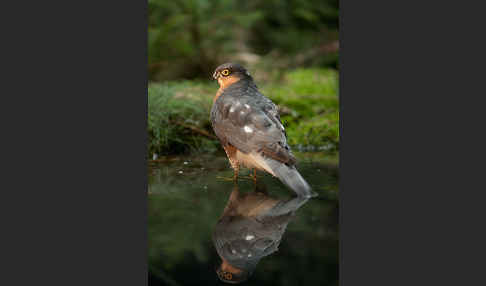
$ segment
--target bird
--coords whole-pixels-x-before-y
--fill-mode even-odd
[[[249,279],[261,259],[278,251],[283,236],[289,223],[295,216],[295,212],[310,199],[299,196],[288,199],[277,199],[268,195],[264,184],[257,185],[254,192],[240,193],[238,186],[234,186],[226,205],[213,231],[212,240],[221,262],[215,271],[222,282],[237,284]]]
[[[295,167],[296,159],[287,143],[287,135],[280,118],[278,108],[271,100],[260,93],[250,73],[241,65],[237,63],[224,63],[216,68],[213,74],[213,79],[218,81],[219,88],[214,97],[210,115],[211,125],[225,152],[234,171],[233,181],[237,182],[240,165],[254,170],[254,179],[256,184],[256,170],[265,171],[277,178],[285,185],[294,191],[298,196],[309,197],[317,196]]]

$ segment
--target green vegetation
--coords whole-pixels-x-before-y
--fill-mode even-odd
[[[339,114],[338,91],[338,76],[337,71],[330,69],[297,69],[278,75],[269,75],[269,79],[259,84],[262,93],[273,100],[281,108],[281,117],[289,138],[289,144],[300,150],[324,150],[337,151],[339,146]],[[213,82],[185,81],[160,83],[151,83],[148,90],[149,98],[148,130],[149,136],[149,155],[151,159],[154,153],[159,155],[189,152],[213,152],[220,148],[220,144],[214,136],[209,119],[212,100],[218,88],[217,83]]]
[[[149,145],[148,143],[149,158],[152,158],[154,153],[158,154],[181,153],[192,151],[213,151],[217,149],[216,141],[209,122],[209,114],[211,106],[210,94],[215,91],[216,88],[209,85],[195,82],[185,81],[187,82],[171,82],[159,84],[150,84],[148,90],[148,123]]]
[[[219,64],[230,61],[238,61],[246,64],[267,60],[281,68],[286,67],[323,67],[328,66],[336,68],[338,64],[338,0],[271,0],[267,1],[249,0],[244,1],[230,0],[221,1],[215,0],[148,0],[148,49],[149,79],[153,81],[204,78]]]
[[[163,285],[215,285],[217,279],[213,269],[219,260],[211,240],[211,234],[233,187],[233,172],[212,129],[209,119],[212,101],[219,85],[209,78],[215,68],[224,62],[236,62],[245,66],[253,76],[261,92],[277,104],[293,150],[299,162],[299,170],[319,196],[297,211],[297,215],[288,227],[278,253],[262,260],[249,284],[278,285],[338,285],[338,219],[339,103],[339,83],[338,0],[270,0],[266,1],[210,0],[148,0],[148,149],[149,160],[148,241],[149,281]],[[259,172],[259,181],[264,180],[270,195],[283,198],[292,195],[282,183],[264,172]],[[253,189],[253,182],[247,176],[250,171],[244,168],[240,173],[240,191],[247,192]]]
[[[326,149],[337,150],[339,143],[339,113],[338,90],[338,75],[337,71],[329,69],[300,69],[287,73],[284,77],[284,84],[274,83],[267,85],[262,88],[262,93],[270,97],[281,109],[281,118],[287,131],[290,145],[297,146],[305,150]]]
[[[289,137],[289,142],[295,149],[303,151],[338,151],[339,145],[338,60],[339,48],[338,37],[338,0],[292,0],[246,1],[228,0],[224,1],[210,0],[148,0],[148,62],[149,88],[149,115],[148,122],[149,144],[149,159],[155,154],[162,155],[202,151],[211,152],[221,149],[209,122],[209,114],[213,98],[218,88],[217,84],[208,80],[215,68],[225,62],[237,62],[243,64],[254,76],[263,94],[270,98],[281,107],[281,116]]]

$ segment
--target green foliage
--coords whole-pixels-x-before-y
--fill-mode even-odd
[[[295,53],[337,38],[338,18],[338,0],[330,0],[324,1],[320,0],[274,0],[272,1],[252,1],[252,8],[262,11],[264,15],[251,29],[251,42],[255,48],[260,51],[276,50],[282,53],[290,54]]]
[[[337,71],[330,69],[298,69],[282,73],[282,78],[276,76],[266,81],[258,81],[263,94],[270,98],[280,107],[281,115],[289,140],[289,144],[300,150],[326,150],[337,151],[339,147],[339,113],[338,90],[338,76]],[[214,134],[209,120],[209,116],[213,98],[218,88],[215,82],[181,81],[182,82],[151,83],[148,90],[149,98],[148,130],[149,136],[149,159],[154,153],[161,154],[171,154],[191,151],[202,152],[212,152],[221,147],[218,141],[212,137]],[[254,73],[257,77],[260,72]]]
[[[303,56],[303,60],[299,60],[299,65],[312,66],[322,66],[329,65],[337,67],[337,51],[319,53],[319,47],[338,40],[338,0],[280,0],[262,1],[250,0],[246,1],[228,0],[223,1],[217,0],[148,0],[148,52],[149,76],[152,81],[172,80],[182,78],[190,79],[198,77],[203,78],[208,76],[216,66],[227,61],[238,61],[248,63],[243,55],[262,56],[270,55],[272,61],[285,59],[287,65],[298,55]],[[314,49],[320,56],[315,56]]]
[[[207,132],[210,128],[208,119],[210,108],[210,102],[207,101],[207,97],[202,97],[198,96],[205,87],[196,83],[182,82],[178,83],[150,84],[148,90],[148,123],[149,145],[148,147],[149,155],[158,154],[179,153],[189,151],[215,150],[215,141],[202,136],[196,131],[201,130]]]
[[[339,146],[339,111],[338,88],[338,74],[335,70],[327,69],[298,69],[287,73],[284,77],[283,84],[268,84],[261,91],[281,107],[281,118],[285,125],[289,139],[289,145],[300,146],[302,150],[329,149],[337,150]]]
[[[259,11],[249,11],[242,9],[241,1],[229,0],[225,1],[207,0],[177,0],[173,1],[157,0],[149,0],[149,24],[148,28],[149,68],[150,75],[153,80],[165,79],[188,78],[210,74],[214,68],[227,55],[235,52],[241,43],[237,38],[263,14]]]

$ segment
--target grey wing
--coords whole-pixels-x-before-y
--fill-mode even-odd
[[[249,91],[254,94],[224,94],[216,101],[212,116],[213,126],[216,134],[220,139],[223,145],[230,144],[245,153],[258,152],[284,163],[295,164],[295,159],[287,143],[285,130],[280,120],[277,108],[273,102],[256,91]],[[237,93],[242,91],[231,91]]]

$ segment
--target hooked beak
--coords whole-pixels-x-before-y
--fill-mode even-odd
[[[213,77],[216,81],[221,75],[219,71],[215,72],[214,71]]]

